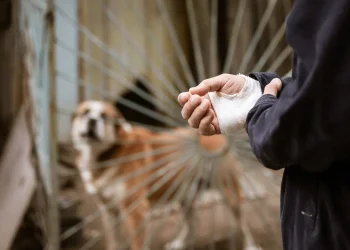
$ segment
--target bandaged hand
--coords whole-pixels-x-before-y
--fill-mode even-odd
[[[218,123],[220,118],[216,111],[215,103],[212,102],[212,98],[210,95],[217,92],[224,93],[228,95],[239,93],[245,84],[245,77],[227,74],[223,74],[218,76],[204,80],[197,86],[191,89],[187,92],[181,93],[178,98],[179,103],[183,108],[181,113],[183,118],[187,120],[190,126],[194,128],[198,128],[198,132],[203,135],[209,135],[220,134],[222,126]]]
[[[182,117],[187,120],[190,126],[198,129],[198,132],[203,135],[226,134],[232,134],[239,130],[244,128],[247,115],[250,110],[255,104],[262,94],[259,82],[243,75],[237,75],[223,74],[218,76],[205,80],[196,87],[192,88],[187,92],[181,93],[178,98],[180,105],[183,106],[182,112]],[[271,91],[274,89],[270,86]]]

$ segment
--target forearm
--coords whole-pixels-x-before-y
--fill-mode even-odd
[[[331,166],[332,162],[345,160],[349,156],[348,149],[350,146],[350,134],[348,130],[350,126],[350,103],[346,100],[350,88],[340,76],[330,76],[325,72],[319,72],[315,78],[311,77],[307,81],[308,88],[304,88],[302,92],[298,87],[299,83],[295,82],[287,86],[279,98],[268,95],[263,95],[249,113],[247,117],[247,130],[253,151],[262,164],[268,168],[275,169],[290,167],[297,165],[310,172],[318,172],[323,171]],[[331,81],[333,77],[336,87],[330,91],[327,87]]]
[[[264,88],[272,79],[280,77],[275,73],[265,73],[259,72],[257,73],[252,73],[248,76],[242,75],[238,75],[245,78],[245,84],[240,92],[232,95],[223,94],[219,92],[215,93],[213,92],[209,93],[210,98],[218,119],[221,133],[227,135],[234,134],[238,130],[243,129],[245,125],[247,116],[249,111],[253,108],[256,102],[262,95]],[[287,84],[291,78],[283,79],[283,85]]]

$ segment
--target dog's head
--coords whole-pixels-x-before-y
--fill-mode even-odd
[[[85,101],[79,105],[74,115],[73,114],[71,134],[74,146],[78,148],[81,146],[88,145],[96,149],[102,150],[112,144],[118,143],[121,139],[123,132],[126,133],[131,129],[131,127],[113,105],[102,101]]]

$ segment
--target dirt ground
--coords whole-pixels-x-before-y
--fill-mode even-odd
[[[278,250],[282,249],[281,240],[279,214],[279,194],[281,178],[281,172],[271,171],[259,166],[251,166],[247,163],[242,172],[241,185],[244,192],[245,200],[243,207],[244,217],[248,225],[248,229],[245,233],[252,238],[255,245],[263,250]],[[235,222],[229,211],[222,201],[218,200],[212,202],[209,206],[201,207],[198,211],[197,218],[198,224],[194,241],[196,246],[195,249],[211,249],[215,250],[226,249],[231,249],[229,240],[235,227]],[[161,217],[156,219],[155,225],[162,225],[162,228],[156,230],[156,235],[153,239],[152,250],[157,249],[170,238],[174,236],[181,225],[183,219],[179,213],[175,209],[165,222]],[[63,243],[62,248],[68,250],[74,250],[81,249],[89,241],[102,233],[100,220],[97,218],[83,226],[83,230],[76,233]],[[69,218],[74,218],[72,215],[82,219],[86,218],[97,211],[95,206],[88,198],[83,190],[79,187],[74,190],[66,191],[61,195],[64,197],[79,197],[83,200],[75,210],[71,207],[70,209],[62,210],[62,214]],[[98,242],[85,249],[104,250],[103,237]],[[70,226],[78,224],[76,223],[70,223]],[[63,231],[68,229],[68,224]]]

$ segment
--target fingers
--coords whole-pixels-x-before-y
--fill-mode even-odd
[[[207,120],[208,118],[204,116],[209,113],[210,102],[208,100],[204,99],[203,99],[201,103],[193,112],[188,120],[188,124],[193,128],[199,128],[199,125],[203,119]]]
[[[215,112],[211,108],[209,97],[203,98],[197,95],[192,96],[186,92],[179,95],[178,100],[180,104],[183,108],[181,113],[183,118],[188,120],[188,124],[193,128],[198,128],[198,132],[203,135],[213,135],[217,133],[217,129],[213,123],[215,119]]]
[[[230,77],[232,77],[232,75],[227,74],[223,74],[212,78],[207,79],[201,82],[198,86],[191,88],[190,87],[190,92],[192,95],[197,94],[195,95],[203,96],[210,92],[213,92],[218,91],[225,85],[228,80],[229,82]]]
[[[202,101],[200,96],[196,95],[192,95],[194,96],[190,96],[187,102],[185,103],[181,112],[183,118],[187,120],[188,119],[189,119],[196,108],[200,105]]]
[[[180,93],[178,97],[178,101],[181,106],[183,106],[187,103],[191,96],[192,95],[188,92],[182,92],[184,93]]]
[[[214,118],[211,124],[214,126],[216,134],[221,134],[221,132],[217,116],[216,115],[214,110],[213,109],[214,117]]]
[[[276,78],[275,78],[267,85],[266,86],[264,90],[264,94],[269,94],[274,96],[278,96],[277,95],[280,90],[282,86],[282,83],[280,79]]]
[[[215,117],[214,112],[211,110],[209,110],[202,120],[200,122],[198,129],[199,134],[203,135],[208,136],[216,134],[217,131],[216,130],[212,123]]]

